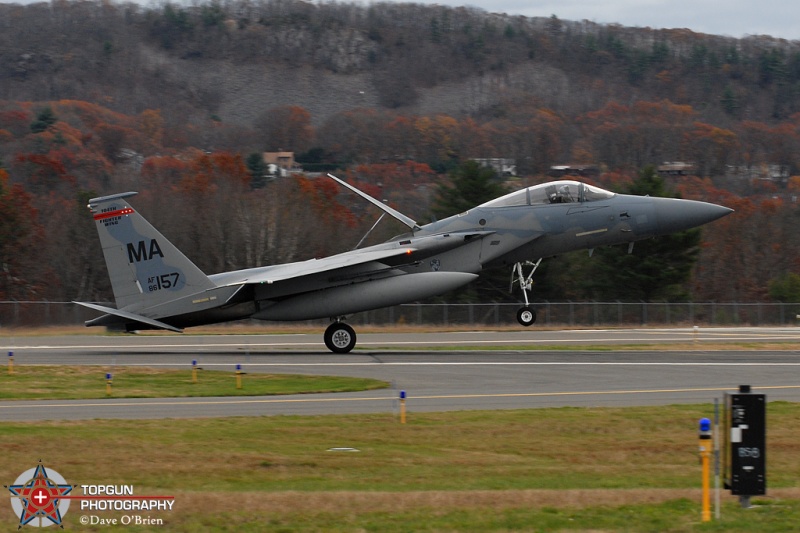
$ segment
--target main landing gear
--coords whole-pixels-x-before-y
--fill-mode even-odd
[[[536,311],[530,303],[528,294],[532,289],[534,273],[541,263],[541,258],[534,263],[529,261],[515,263],[513,268],[510,291],[513,291],[514,283],[519,283],[525,303],[517,312],[517,320],[523,326],[528,327],[535,323],[537,316]],[[324,341],[327,348],[333,353],[342,354],[350,352],[356,346],[356,333],[352,327],[343,322],[344,317],[335,317],[333,322],[326,330],[324,334]],[[523,269],[528,266],[532,267],[530,272],[526,275]]]
[[[524,297],[525,305],[517,311],[517,320],[521,325],[526,327],[530,326],[535,322],[537,317],[535,309],[530,304],[528,296],[528,292],[532,290],[532,277],[542,260],[542,257],[536,262],[525,261],[525,263],[517,262],[513,268],[510,291],[513,290],[514,283],[519,283],[521,289]],[[526,276],[523,269],[524,266],[532,266],[530,273]]]
[[[332,352],[341,354],[350,352],[356,346],[356,334],[352,327],[341,321],[341,318],[336,318],[334,322],[327,328],[324,334],[324,341],[327,348]]]

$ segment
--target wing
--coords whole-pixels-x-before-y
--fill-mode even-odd
[[[281,281],[314,275],[346,270],[370,263],[381,263],[389,267],[412,261],[411,257],[417,250],[413,248],[400,249],[396,248],[389,250],[376,250],[352,251],[324,258],[231,272],[209,276],[219,287],[249,284],[271,284]]]
[[[209,276],[218,287],[248,284],[273,284],[278,282],[325,274],[329,277],[346,276],[348,272],[356,270],[363,271],[372,267],[389,269],[416,263],[434,255],[454,249],[470,241],[491,235],[494,231],[470,231],[429,235],[418,237],[411,237],[366,248],[354,250],[323,258],[223,273]]]

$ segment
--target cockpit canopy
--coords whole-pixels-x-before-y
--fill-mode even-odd
[[[558,203],[566,203],[589,202],[613,198],[613,193],[600,188],[575,181],[561,180],[528,187],[482,204],[480,207],[502,207],[532,205],[542,205]]]

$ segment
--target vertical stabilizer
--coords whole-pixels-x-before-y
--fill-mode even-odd
[[[192,295],[214,287],[214,283],[180,251],[128,204],[125,199],[136,194],[134,191],[91,199],[88,206],[96,223],[118,309],[143,310],[175,299]]]

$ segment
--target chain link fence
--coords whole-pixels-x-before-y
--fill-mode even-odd
[[[800,325],[800,303],[673,303],[583,302],[543,302],[533,303],[537,313],[537,326],[564,326],[587,327],[696,325],[713,326],[789,326]],[[473,325],[494,326],[517,325],[516,313],[521,304],[489,303],[455,304],[408,304],[355,314],[347,320],[354,325]],[[60,326],[82,325],[85,321],[97,317],[98,313],[69,302],[27,301],[0,301],[0,328]],[[307,323],[327,323],[327,321],[310,321]]]

